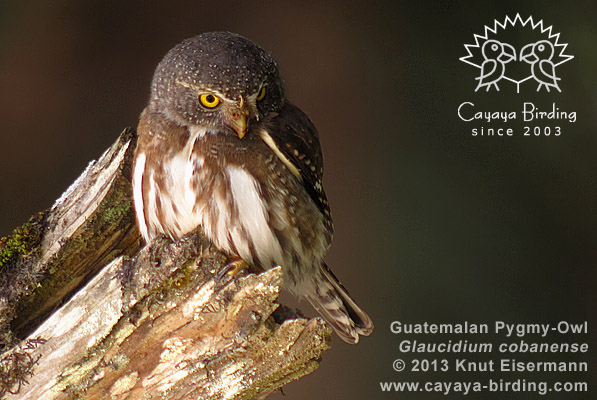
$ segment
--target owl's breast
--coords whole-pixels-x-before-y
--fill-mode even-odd
[[[248,262],[268,268],[274,265],[282,265],[292,280],[296,264],[313,264],[322,258],[329,245],[322,215],[294,175],[262,141],[251,139],[231,145],[225,138],[203,132],[191,132],[187,144],[179,151],[167,158],[145,165],[144,178],[148,181],[145,185],[145,220],[150,238],[160,233],[177,239],[200,226],[209,239],[220,249],[239,256]]]

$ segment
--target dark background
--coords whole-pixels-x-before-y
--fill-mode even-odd
[[[590,373],[494,374],[493,378],[557,381],[589,381],[592,394],[551,394],[551,398],[593,398],[595,391],[595,326],[597,191],[597,7],[594,2],[557,3],[551,2],[385,2],[211,1],[43,1],[2,1],[0,7],[0,235],[5,235],[37,211],[48,208],[93,159],[97,158],[126,126],[134,126],[147,98],[153,69],[166,52],[180,40],[209,30],[229,30],[248,36],[273,53],[281,64],[289,98],[307,112],[319,129],[326,162],[325,186],[335,218],[336,235],[327,261],[377,324],[375,333],[355,347],[336,341],[316,372],[288,386],[274,399],[457,398],[461,395],[380,393],[380,380],[484,380],[492,375],[397,373],[391,368],[394,358],[413,359],[412,355],[400,355],[397,344],[406,337],[391,335],[389,322],[477,322],[544,323],[589,321],[590,335],[565,336],[549,335],[546,341],[590,342],[591,355],[516,357],[522,360],[589,360]],[[474,93],[478,70],[458,60],[466,54],[464,46],[489,23],[517,12],[552,25],[575,58],[557,68],[562,93],[535,93],[533,86],[525,86],[519,95],[505,84],[500,92]],[[523,123],[465,123],[457,117],[457,108],[464,100],[474,102],[479,110],[520,111],[525,100],[548,110],[554,101],[561,110],[577,111],[577,123],[547,122],[539,125],[562,125],[561,137],[521,137]],[[471,127],[514,127],[520,135],[510,138],[471,137]],[[485,393],[468,398],[539,398],[538,394]],[[458,339],[451,336],[416,336],[420,341]],[[470,338],[500,343],[508,338],[491,336]],[[530,336],[527,341],[541,341],[540,337]]]

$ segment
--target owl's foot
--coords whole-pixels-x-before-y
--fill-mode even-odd
[[[218,281],[220,281],[226,277],[233,277],[243,270],[249,270],[249,265],[245,261],[239,258],[234,258],[219,272],[218,277]]]

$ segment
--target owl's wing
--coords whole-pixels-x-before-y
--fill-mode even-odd
[[[305,189],[324,216],[326,225],[330,232],[333,228],[331,215],[327,199],[322,185],[323,167],[323,157],[317,130],[307,115],[297,107],[287,102],[279,113],[272,121],[268,132],[275,143],[277,148],[287,160],[291,162],[298,172],[300,180]]]

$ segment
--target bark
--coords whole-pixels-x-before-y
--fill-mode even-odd
[[[308,320],[276,302],[282,283],[281,268],[276,268],[260,273],[241,272],[233,276],[225,273],[226,258],[197,231],[174,243],[162,238],[142,248],[131,202],[130,176],[136,136],[132,130],[125,130],[114,145],[97,162],[93,162],[49,211],[39,214],[0,242],[0,378],[0,394],[9,399],[109,399],[166,398],[247,399],[262,398],[289,382],[315,370],[323,351],[329,347],[331,332],[320,318]]]

